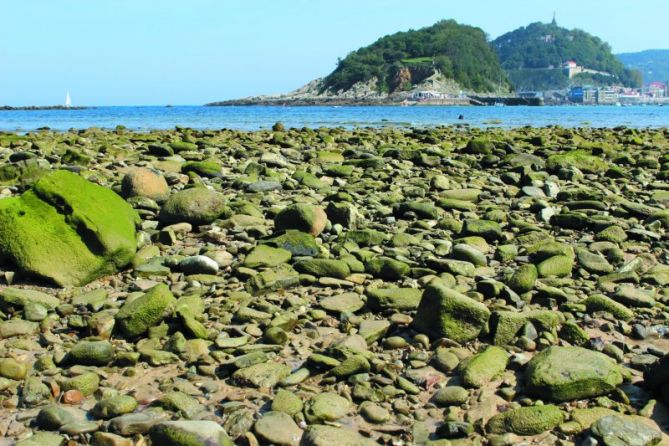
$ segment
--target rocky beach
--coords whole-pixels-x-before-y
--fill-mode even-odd
[[[645,446],[669,443],[669,244],[669,129],[527,127],[509,130],[451,126],[423,128],[286,128],[279,122],[270,131],[198,130],[186,128],[137,132],[123,128],[0,134],[0,446],[64,446],[375,445],[532,445]]]

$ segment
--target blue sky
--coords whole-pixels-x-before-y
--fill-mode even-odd
[[[663,0],[345,0],[32,0],[0,0],[0,105],[58,104],[63,102],[66,90],[70,91],[74,105],[131,105],[200,104],[216,100],[292,90],[333,70],[338,58],[389,33],[422,27],[449,18],[484,29],[492,38],[534,21],[549,21],[556,10],[559,25],[584,29],[608,41],[616,53],[654,48],[669,48],[669,34],[666,21],[669,16],[669,1]]]

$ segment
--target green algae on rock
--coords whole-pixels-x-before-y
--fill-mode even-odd
[[[212,421],[200,420],[189,420],[187,421],[167,421],[157,424],[151,428],[149,435],[153,444],[168,446],[233,446],[234,444],[225,431],[219,424]]]
[[[124,201],[111,190],[94,184],[75,174],[65,171],[56,171],[39,179],[32,188],[19,197],[0,200],[0,251],[24,272],[49,279],[62,286],[83,285],[101,276],[113,273],[130,263],[136,251],[135,226],[138,221],[137,213]]]
[[[436,338],[441,337],[450,338],[457,342],[465,342],[476,338],[481,333],[489,318],[490,312],[486,306],[456,291],[437,284],[431,284],[424,290],[413,324],[417,330]]]
[[[496,415],[490,419],[486,425],[486,431],[492,434],[501,434],[509,432],[519,435],[526,436],[536,435],[556,428],[564,419],[564,413],[557,406],[551,405],[541,405],[537,406],[524,407],[512,410]]]
[[[378,446],[377,442],[369,438],[363,436],[354,430],[339,427],[324,425],[312,425],[308,427],[303,436],[300,444],[304,446]]]
[[[283,209],[275,216],[275,227],[278,231],[293,229],[308,233],[313,236],[317,236],[324,230],[327,220],[327,215],[321,207],[312,205],[300,204],[294,204]]]
[[[196,187],[181,191],[171,195],[160,210],[159,219],[163,225],[168,225],[183,222],[190,223],[196,225],[208,224],[218,218],[225,218],[231,215],[224,195],[218,192],[201,187]]]
[[[592,397],[608,394],[617,388],[623,381],[623,376],[620,367],[607,356],[602,353],[578,347],[563,347],[553,346],[539,353],[528,363],[526,371],[526,382],[528,392],[543,398],[560,402]]]
[[[461,376],[464,384],[469,387],[479,388],[487,384],[500,375],[506,368],[509,359],[509,355],[503,348],[496,346],[490,346],[480,353],[468,359],[461,364]]]
[[[150,328],[161,322],[164,318],[172,313],[176,304],[176,300],[168,288],[165,284],[158,284],[150,289],[148,292],[132,301],[124,304],[115,317],[118,328],[123,335],[130,337],[138,336],[144,333]]]

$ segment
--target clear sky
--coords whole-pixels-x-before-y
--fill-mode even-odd
[[[46,105],[63,103],[66,91],[70,91],[73,105],[134,105],[197,104],[252,95],[290,91],[333,70],[338,58],[387,34],[430,25],[441,19],[452,19],[482,28],[492,38],[535,21],[549,22],[556,11],[558,24],[570,28],[581,28],[608,41],[616,53],[669,47],[669,0],[189,0],[0,0],[0,105]]]

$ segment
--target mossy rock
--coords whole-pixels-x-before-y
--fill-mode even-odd
[[[49,279],[61,286],[75,286],[85,284],[101,276],[114,273],[131,261],[136,251],[135,227],[139,220],[137,213],[124,200],[109,189],[94,184],[75,174],[65,171],[56,171],[39,179],[31,189],[17,198],[11,198],[0,201],[0,252],[26,273]]]
[[[607,170],[609,166],[608,163],[601,158],[593,155],[586,151],[582,150],[576,150],[565,153],[549,156],[546,162],[546,168],[550,171],[554,172],[565,167],[574,167],[586,173],[599,173]]]
[[[395,214],[400,217],[404,214],[408,212],[412,212],[420,218],[429,219],[437,219],[439,214],[438,208],[432,204],[427,202],[409,201],[410,202],[405,202],[398,205],[395,210]]]
[[[275,228],[280,231],[293,229],[308,233],[313,236],[317,236],[322,232],[326,225],[327,221],[327,215],[321,207],[312,205],[302,204],[294,204],[282,209],[276,216],[274,220]]]
[[[303,408],[303,403],[300,397],[294,393],[280,388],[276,393],[271,406],[271,411],[277,411],[286,413],[292,416],[299,414]]]
[[[78,390],[85,396],[91,395],[98,390],[100,383],[100,379],[99,375],[93,372],[89,372],[73,377],[64,379],[59,382],[62,391],[65,392],[69,390]]]
[[[151,327],[158,325],[165,317],[173,312],[176,304],[176,300],[166,285],[161,283],[155,286],[142,296],[124,304],[115,316],[117,329],[124,335],[128,337],[136,337],[146,332]]]
[[[119,395],[104,399],[98,402],[92,412],[98,417],[106,419],[115,417],[132,412],[138,407],[138,402],[131,395]]]
[[[416,330],[435,338],[446,337],[458,342],[464,342],[476,339],[487,323],[490,313],[486,306],[456,291],[437,284],[431,284],[425,290],[421,299],[413,324]]]
[[[631,320],[634,316],[634,312],[622,304],[602,294],[594,294],[587,297],[583,302],[586,306],[587,311],[590,313],[601,311],[607,312],[611,314],[615,317],[624,321]]]
[[[562,423],[564,419],[564,414],[557,406],[551,405],[539,405],[537,406],[523,407],[496,415],[490,419],[486,425],[486,431],[491,434],[502,434],[510,432],[518,435],[527,436],[537,435],[547,431],[552,430]]]
[[[664,436],[660,430],[649,426],[645,423],[646,419],[640,417],[617,415],[610,415],[601,418],[592,424],[591,429],[591,433],[606,446],[617,446],[621,445],[638,446],[652,446],[658,444],[662,441]]]
[[[0,291],[0,306],[4,307],[17,307],[22,308],[30,304],[37,304],[49,310],[55,309],[62,302],[57,297],[38,291],[34,290],[15,288],[5,288]]]
[[[469,387],[479,388],[487,384],[503,373],[506,368],[509,359],[509,355],[503,348],[496,346],[490,346],[480,353],[468,359],[461,364],[461,375],[463,383]]]
[[[422,295],[422,291],[415,288],[371,288],[366,290],[367,299],[367,303],[369,307],[376,311],[392,310],[401,311],[409,311],[416,310],[420,303]]]
[[[464,152],[470,154],[480,154],[485,155],[492,154],[495,149],[495,145],[489,140],[484,138],[474,138],[467,142]]]
[[[308,427],[303,436],[300,445],[305,446],[378,446],[377,442],[360,434],[355,430],[325,425],[320,425],[316,424]]]
[[[169,144],[169,145],[171,149],[178,153],[178,152],[189,151],[195,151],[199,150],[197,144],[189,142],[183,141],[175,141]]]
[[[85,365],[93,365],[102,366],[106,365],[113,360],[115,350],[111,343],[107,341],[80,341],[71,349],[67,356],[68,359],[71,363]]]
[[[338,203],[334,202],[330,202],[326,208],[326,212],[329,220],[334,224],[339,224],[346,228],[352,228],[356,227],[361,216],[355,206],[349,203],[345,202]]]
[[[361,246],[374,246],[383,244],[388,237],[385,233],[371,229],[363,229],[350,231],[346,234],[346,241],[351,241]]]
[[[524,312],[502,311],[494,311],[491,316],[490,321],[490,329],[492,336],[494,345],[505,345],[510,343],[518,334],[521,329],[527,322],[531,322],[538,330],[553,333],[557,332],[557,327],[564,321],[564,317],[561,313],[548,310],[533,310]]]
[[[193,161],[184,163],[181,168],[182,173],[188,173],[193,172],[200,176],[209,178],[220,177],[222,176],[220,164],[214,161]]]
[[[573,257],[561,255],[550,257],[537,265],[538,276],[543,278],[550,277],[567,277],[571,276],[574,261]]]
[[[290,265],[281,264],[274,268],[264,270],[250,278],[245,287],[248,292],[254,295],[257,295],[272,291],[276,291],[282,289],[286,289],[299,284],[299,275]]]
[[[512,276],[507,283],[510,288],[519,293],[524,293],[532,290],[538,277],[538,272],[536,267],[531,264],[524,264],[519,267]]]
[[[553,346],[539,353],[528,363],[526,371],[526,389],[529,394],[559,402],[594,397],[607,394],[616,389],[623,381],[623,375],[620,367],[607,356],[602,353],[578,347],[563,347]]]
[[[498,222],[479,219],[466,219],[462,229],[462,236],[481,236],[488,242],[492,242],[501,239],[503,235],[501,227]]]
[[[408,264],[385,256],[380,256],[369,260],[370,261],[365,262],[365,271],[373,275],[374,276],[385,280],[394,281],[400,280],[409,274],[410,268]]]
[[[322,189],[328,187],[329,185],[328,183],[321,180],[315,175],[309,172],[303,171],[297,171],[293,174],[293,178],[303,185],[309,188],[316,189]]]
[[[226,200],[223,194],[201,187],[197,187],[178,192],[169,197],[160,210],[159,221],[164,225],[168,225],[183,222],[187,222],[196,225],[201,225],[210,223],[219,218],[228,218],[231,214],[230,210],[226,205]]]
[[[286,230],[285,232],[270,239],[261,241],[260,243],[269,245],[289,251],[294,256],[315,256],[320,253],[320,247],[313,236],[304,232],[296,230]]]
[[[167,421],[155,425],[150,429],[149,434],[152,444],[163,446],[234,446],[233,442],[228,436],[223,427],[219,424],[213,421],[203,420],[183,420],[179,421]]]
[[[260,245],[256,247],[248,254],[244,260],[244,265],[251,268],[264,267],[273,267],[289,261],[292,256],[291,252],[281,248],[275,248],[265,245]]]
[[[318,259],[304,259],[299,261],[294,264],[294,268],[299,272],[313,275],[317,277],[331,277],[343,279],[350,275],[350,269],[347,263],[341,260],[329,259]]]
[[[77,165],[84,166],[88,165],[91,161],[91,157],[90,157],[79,152],[71,149],[67,149],[61,158],[61,162],[64,164]]]
[[[53,432],[35,432],[32,436],[19,441],[15,443],[15,446],[62,446],[66,441],[65,437]]]

